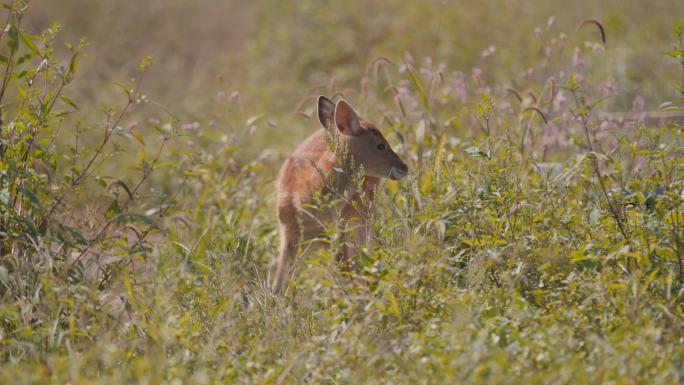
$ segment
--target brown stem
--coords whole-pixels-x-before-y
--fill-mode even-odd
[[[90,175],[90,169],[97,158],[102,154],[104,147],[108,144],[114,130],[121,121],[134,101],[134,95],[138,94],[144,77],[144,72],[142,72],[140,78],[137,82],[134,91],[129,94],[128,101],[113,123],[106,126],[104,135],[101,142],[81,173],[73,179],[70,185],[72,187],[77,185],[85,178]],[[46,214],[39,223],[39,228],[45,224],[47,220],[51,217],[70,191],[64,191],[54,202]]]
[[[104,223],[105,224],[96,234],[89,243],[74,260],[69,266],[68,271],[77,263],[81,260],[84,255],[94,247],[96,243],[106,232],[109,228],[118,218],[116,217]],[[137,192],[143,184],[148,178],[151,173],[151,169],[149,170],[143,170],[143,175],[131,192],[131,196],[121,208],[120,207],[121,212],[125,211],[131,203]],[[152,167],[157,163],[168,139],[166,137],[161,144],[157,153],[151,163]]]
[[[589,149],[592,154],[591,163],[598,180],[600,187],[608,205],[609,210],[619,229],[621,234],[625,240],[629,240],[622,218],[619,212],[615,207],[607,191],[594,150],[589,129],[589,113],[580,116],[585,133]],[[575,91],[572,92],[575,99],[576,104],[578,107],[581,105]],[[628,269],[630,269],[630,261],[628,258]]]

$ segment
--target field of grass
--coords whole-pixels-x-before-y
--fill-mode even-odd
[[[387,0],[322,1],[118,0],[6,0],[0,16],[0,383],[5,384],[617,384],[684,384],[684,3],[675,1]],[[343,238],[337,223],[330,224],[330,247],[297,260],[286,292],[275,296],[268,287],[278,247],[274,183],[278,167],[301,140],[318,128],[314,104],[319,94],[348,100],[381,130],[412,171],[403,181],[382,181],[373,210],[374,246],[358,251],[359,269],[345,274],[334,262]]]

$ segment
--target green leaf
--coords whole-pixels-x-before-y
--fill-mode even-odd
[[[422,101],[424,106],[426,110],[429,110],[429,102],[428,97],[420,80],[412,69],[407,61],[405,59],[405,64],[409,75],[413,83],[421,96]]]
[[[78,53],[74,53],[70,61],[69,67],[69,71],[71,74],[75,73],[78,67]]]
[[[399,306],[395,296],[394,295],[390,289],[386,293],[388,301],[388,309],[397,319],[401,320],[402,318]]]
[[[680,49],[670,50],[664,52],[664,55],[677,59],[684,57],[684,48]]]
[[[415,134],[416,136],[416,149],[417,157],[419,165],[422,164],[424,146],[426,130],[427,122],[426,123],[427,118],[425,118],[420,120],[416,126]]]
[[[116,220],[121,224],[136,222],[140,222],[148,225],[159,230],[160,226],[153,219],[147,216],[139,214],[135,214],[131,213],[132,214],[128,214],[120,215]]]
[[[8,33],[8,37],[7,44],[10,50],[10,53],[13,54],[17,51],[19,46],[18,43],[18,31],[15,24],[13,22],[10,26]]]
[[[105,217],[110,218],[117,214],[120,214],[121,210],[120,206],[119,206],[117,201],[115,198],[109,206],[105,212]]]
[[[84,245],[88,243],[87,239],[80,233],[80,231],[75,228],[69,226],[63,225],[59,226],[74,240],[77,244]],[[67,240],[65,239],[63,238],[63,240]]]
[[[9,272],[7,268],[5,266],[1,265],[0,266],[0,283],[1,283],[7,287],[8,287],[9,283]]]
[[[22,41],[34,54],[39,55],[40,55],[40,52],[38,48],[33,41],[33,40],[32,36],[27,34],[23,32],[19,32],[19,36]]]
[[[469,154],[474,157],[487,157],[487,154],[483,152],[480,148],[476,146],[471,146],[473,147],[466,148],[465,151]]]
[[[245,125],[245,126],[249,127],[250,126],[259,120],[265,115],[263,113],[251,117],[246,120]]]
[[[137,131],[132,131],[131,133],[136,140],[141,144],[144,146],[146,145],[143,136]]]
[[[21,65],[22,64],[31,58],[31,54],[25,54],[18,58],[17,62],[16,63],[17,65]]]
[[[42,202],[40,201],[33,191],[29,190],[22,186],[17,188],[17,191],[21,192],[24,195],[29,198],[29,199],[34,206],[39,208],[43,208]]]
[[[60,96],[59,99],[66,104],[70,106],[76,110],[79,110],[78,106],[70,99],[64,96]]]

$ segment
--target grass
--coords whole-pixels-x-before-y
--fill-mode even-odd
[[[682,112],[682,27],[670,28],[681,6],[651,7],[647,18],[640,2],[571,5],[552,19],[547,7],[526,2],[385,4],[361,2],[343,10],[306,1],[297,6],[259,2],[243,6],[173,1],[165,8],[87,4],[102,26],[83,21],[80,1],[13,3],[3,9],[0,150],[0,375],[1,383],[297,383],[676,384],[684,381],[684,251],[682,221],[684,142],[681,120],[605,118],[610,111],[632,116],[655,110]],[[413,172],[404,181],[384,181],[374,210],[375,247],[357,255],[361,269],[348,278],[333,263],[339,234],[332,232],[331,248],[298,261],[287,291],[275,297],[268,288],[270,266],[277,249],[273,182],[277,168],[299,140],[317,127],[311,116],[317,94],[347,98],[380,127]],[[110,21],[123,32],[141,37],[137,48],[121,43],[110,30]],[[163,41],[154,59],[127,54],[148,46]],[[94,37],[92,44],[63,44],[80,30]],[[219,56],[214,53],[228,33],[227,46],[242,48]],[[51,16],[66,18],[63,33],[48,23]],[[230,13],[237,24],[221,23],[214,18]],[[191,28],[171,28],[185,20]]]

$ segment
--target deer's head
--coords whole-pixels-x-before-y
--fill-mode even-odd
[[[362,166],[367,176],[380,177],[388,177],[396,181],[408,175],[408,167],[393,150],[381,132],[370,122],[360,119],[349,103],[344,100],[339,100],[336,104],[324,96],[319,96],[318,101],[318,117],[321,124],[328,130],[335,134],[335,130],[339,133],[349,155],[357,167]]]

